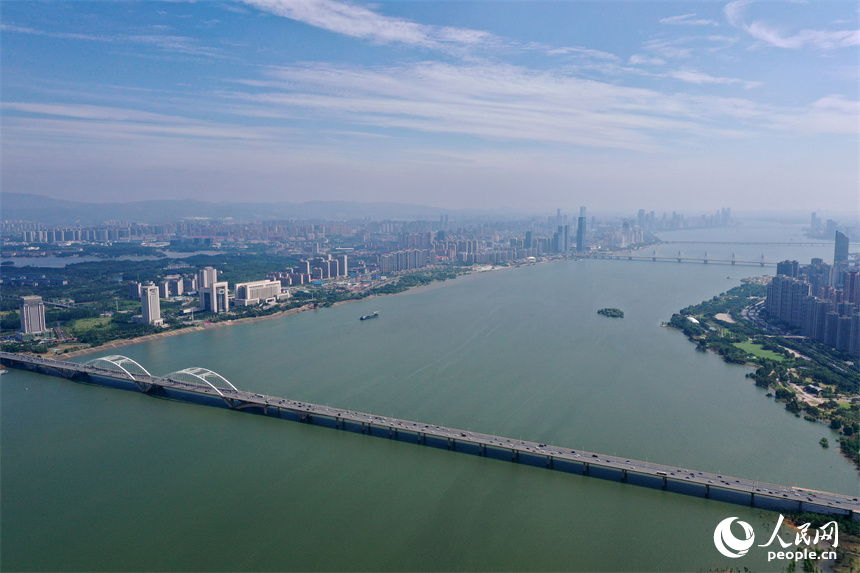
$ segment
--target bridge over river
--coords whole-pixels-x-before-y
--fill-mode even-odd
[[[777,262],[772,262],[764,260],[764,255],[758,260],[745,260],[737,259],[734,253],[729,259],[709,257],[706,251],[702,257],[696,257],[684,255],[679,251],[677,256],[673,256],[657,255],[655,250],[651,255],[636,254],[628,253],[628,254],[612,252],[578,253],[576,256],[580,258],[600,259],[650,261],[655,262],[700,263],[709,264],[707,263],[738,265],[751,265],[763,267],[768,266],[776,266]]]
[[[849,515],[860,521],[860,501],[858,497],[775,484],[559,446],[510,438],[421,422],[337,408],[239,390],[222,376],[204,368],[187,368],[161,377],[152,375],[132,359],[118,355],[101,357],[82,364],[0,351],[0,362],[6,365],[70,379],[130,389],[136,388],[143,392],[170,398],[239,410],[374,436],[588,476],[775,511],[791,511]]]

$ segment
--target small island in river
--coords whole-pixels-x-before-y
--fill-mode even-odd
[[[617,318],[624,318],[624,313],[620,309],[614,308],[604,308],[597,311],[597,313],[608,317]]]

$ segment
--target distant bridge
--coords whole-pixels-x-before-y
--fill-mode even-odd
[[[683,255],[680,250],[676,256],[657,255],[655,249],[651,255],[613,253],[596,253],[578,254],[577,256],[584,258],[597,259],[630,260],[640,260],[640,261],[689,263],[689,262],[709,264],[707,263],[738,265],[750,265],[763,267],[768,266],[776,266],[777,262],[770,262],[765,260],[764,255],[758,260],[745,260],[737,259],[734,253],[729,259],[709,257],[706,251],[703,257],[694,257]]]
[[[833,242],[755,242],[733,241],[661,241],[661,244],[706,244],[729,245],[752,245],[775,246],[792,246],[815,247],[833,247]]]
[[[184,400],[203,398],[206,403],[317,425],[401,441],[620,482],[775,511],[791,511],[849,515],[860,521],[860,499],[844,495],[798,488],[613,456],[413,421],[336,408],[238,390],[234,385],[221,375],[205,368],[186,368],[161,377],[152,375],[136,361],[121,355],[99,357],[82,364],[0,351],[0,362],[6,365],[70,379],[135,388],[146,393]]]

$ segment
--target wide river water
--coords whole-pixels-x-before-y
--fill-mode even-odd
[[[725,566],[778,571],[787,562],[767,562],[764,548],[735,560],[720,556],[713,544],[716,523],[732,515],[750,523],[765,543],[779,514],[718,502],[220,409],[160,399],[140,394],[13,370],[2,378],[1,537],[3,570],[195,571],[330,570],[488,570],[695,571]],[[584,259],[478,273],[408,292],[260,322],[202,331],[125,347],[120,350],[157,375],[197,365],[219,372],[239,388],[266,394],[784,484],[854,494],[860,490],[857,471],[834,448],[820,448],[820,438],[836,439],[827,427],[796,418],[744,377],[749,368],[725,364],[716,355],[699,353],[679,331],[660,327],[674,312],[740,284],[739,278],[773,272],[773,268]],[[687,256],[727,256],[832,260],[833,248],[725,245],[681,245]],[[663,234],[664,240],[750,241],[803,240],[799,226],[773,225]],[[603,306],[623,309],[623,320],[595,314]],[[379,310],[380,319],[360,322],[358,316]],[[676,255],[678,245],[664,245],[660,251]]]

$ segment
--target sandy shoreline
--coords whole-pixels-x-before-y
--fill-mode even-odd
[[[56,355],[56,357],[66,357],[70,358],[123,347],[139,343],[213,328],[229,326],[237,324],[245,324],[295,314],[309,310],[314,310],[311,304],[259,317],[250,317],[211,323],[201,326],[190,326],[179,329],[127,339],[116,340],[99,346],[82,349]],[[499,270],[512,267],[504,267],[492,265],[483,265],[464,274],[469,274]],[[333,307],[368,299],[378,295],[371,295],[364,298],[344,300],[332,304]],[[398,293],[393,293],[394,295],[407,293],[431,285],[420,285]],[[433,282],[438,283],[437,287],[449,281],[447,280]],[[544,262],[556,262],[554,261],[540,261]]]
[[[291,309],[263,316],[242,318],[206,324],[205,326],[191,326],[169,331],[134,338],[117,340],[99,346],[82,349],[58,355],[65,357],[75,357],[131,345],[139,343],[208,329],[256,322],[298,313],[312,309],[311,304]],[[349,301],[341,301],[331,306],[339,305]]]
[[[291,315],[310,310],[315,310],[311,303],[303,306],[263,316],[242,318],[211,323],[201,326],[190,326],[179,329],[127,339],[116,340],[99,346],[82,349],[57,355],[57,357],[75,357],[123,347],[139,343],[213,328],[230,326],[238,324],[246,324]],[[334,307],[369,299],[379,295],[370,295],[364,298],[358,298],[335,302],[330,307]],[[393,295],[406,293],[421,287],[414,287]],[[448,281],[433,281],[435,282],[444,283]]]

